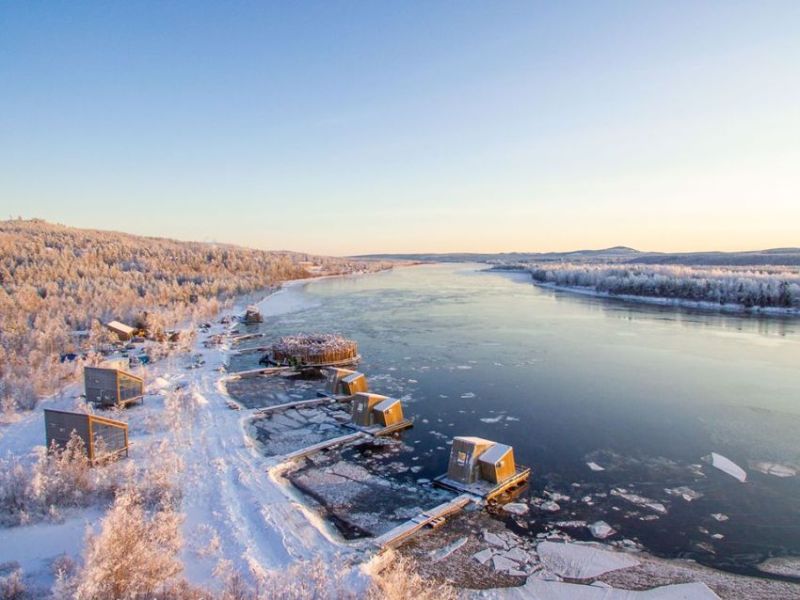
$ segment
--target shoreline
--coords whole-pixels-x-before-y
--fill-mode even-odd
[[[511,269],[489,268],[486,272],[515,273],[528,275],[532,285],[543,288],[602,299],[619,300],[623,302],[645,304],[669,307],[693,309],[705,312],[716,312],[741,316],[762,316],[792,318],[800,318],[800,309],[779,307],[749,307],[739,304],[720,304],[709,301],[628,294],[617,294],[596,290],[595,288],[578,286],[566,286],[548,282],[541,282],[534,279],[530,271],[522,269]]]

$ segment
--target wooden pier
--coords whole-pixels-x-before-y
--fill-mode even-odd
[[[426,526],[439,526],[445,518],[464,509],[468,504],[482,501],[478,497],[468,494],[462,494],[452,500],[425,511],[378,537],[372,541],[381,550],[397,547],[401,545]]]
[[[247,334],[235,336],[230,339],[231,343],[238,343],[249,339],[253,339],[263,337],[266,335],[263,333],[254,333],[252,334]]]
[[[468,494],[482,499],[488,501],[506,492],[515,490],[525,484],[529,479],[531,472],[530,467],[526,467],[521,465],[517,465],[516,474],[497,484],[484,480],[478,480],[470,484],[462,483],[448,478],[446,474],[438,477],[434,479],[433,484],[454,491]]]
[[[221,378],[223,381],[227,381],[249,377],[253,377],[261,375],[272,375],[292,369],[291,367],[263,367],[259,368],[236,372],[226,375]]]
[[[297,409],[317,406],[331,404],[336,402],[336,400],[328,397],[322,397],[305,400],[299,400],[266,407],[255,410],[253,414],[262,415],[267,415],[292,409]]]
[[[368,437],[366,433],[360,432],[354,433],[324,441],[290,453],[283,457],[284,464],[310,455],[331,448],[364,438]]]

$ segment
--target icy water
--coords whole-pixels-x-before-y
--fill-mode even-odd
[[[514,445],[517,462],[533,467],[529,499],[539,505],[548,492],[560,507],[554,513],[534,508],[523,520],[508,520],[509,527],[532,534],[559,529],[578,539],[591,539],[587,529],[569,521],[605,521],[620,533],[608,540],[632,539],[662,557],[691,557],[706,565],[758,575],[753,566],[771,556],[800,555],[800,476],[779,477],[757,471],[758,461],[800,468],[800,321],[725,315],[591,298],[539,288],[522,274],[487,272],[481,266],[459,264],[406,268],[369,276],[321,280],[282,291],[268,302],[265,323],[259,326],[268,339],[300,331],[336,331],[358,340],[371,391],[402,398],[416,426],[401,436],[410,449],[402,458],[415,466],[415,477],[430,479],[446,471],[450,437],[470,434]],[[713,451],[726,456],[748,471],[744,484],[700,460]],[[237,358],[232,368],[253,368],[259,355]],[[688,486],[688,500],[667,490]],[[606,470],[593,472],[586,463],[595,462]],[[636,495],[647,499],[651,507],[636,502]]]

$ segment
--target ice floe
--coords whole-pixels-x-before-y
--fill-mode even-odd
[[[537,547],[537,552],[541,561],[545,568],[559,576],[579,580],[597,577],[605,573],[638,565],[640,561],[625,553],[601,549],[595,546],[573,543],[562,543],[546,541],[540,543]]]
[[[588,528],[593,537],[600,539],[605,539],[612,535],[614,535],[616,532],[609,524],[604,521],[600,520],[593,523],[588,526]]]
[[[586,463],[587,465],[592,471],[597,472],[603,471],[606,469],[605,468],[594,462],[591,461]]]
[[[529,508],[526,504],[522,503],[508,503],[503,506],[503,511],[511,514],[520,515],[524,515],[529,512]]]
[[[704,458],[705,461],[721,471],[733,477],[741,482],[745,482],[747,476],[745,471],[738,465],[726,457],[717,453],[713,452]]]
[[[797,469],[789,466],[771,462],[759,461],[752,461],[748,463],[751,468],[761,473],[783,478],[796,476],[798,473]]]
[[[686,486],[681,486],[674,488],[665,488],[664,491],[668,494],[674,496],[680,497],[689,502],[696,500],[702,497],[704,495],[700,492],[697,492]]]

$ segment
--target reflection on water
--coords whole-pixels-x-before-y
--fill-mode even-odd
[[[534,535],[567,520],[608,521],[625,538],[636,540],[655,553],[667,556],[689,556],[708,564],[745,572],[766,556],[800,553],[800,477],[781,477],[756,471],[751,465],[765,461],[800,468],[800,330],[796,319],[745,317],[599,299],[534,287],[523,274],[488,273],[473,265],[438,265],[409,268],[370,276],[322,280],[285,292],[300,304],[283,303],[259,328],[271,339],[298,331],[335,331],[358,340],[372,391],[402,398],[416,425],[402,437],[413,448],[419,477],[431,478],[445,471],[451,436],[476,435],[514,445],[518,461],[534,467],[530,495],[558,497],[558,511],[531,510],[525,531]],[[700,461],[712,451],[726,456],[749,471],[744,484]],[[254,368],[258,355],[234,358],[233,368]],[[664,506],[666,514],[629,500],[639,495]],[[691,499],[666,490],[690,487]],[[592,460],[606,469],[595,472],[586,466]],[[588,533],[569,531],[574,538],[589,537]]]

